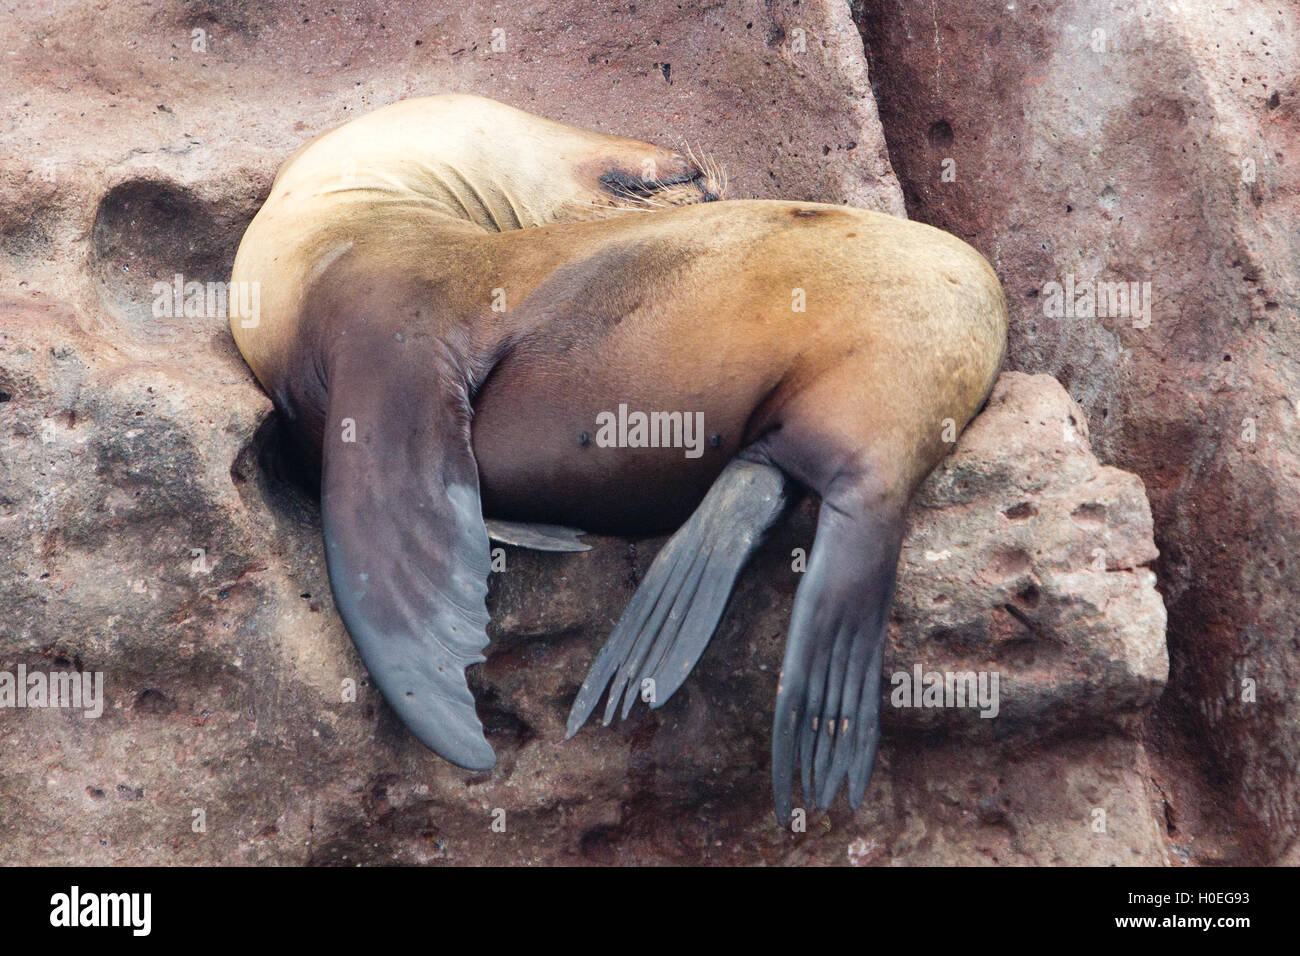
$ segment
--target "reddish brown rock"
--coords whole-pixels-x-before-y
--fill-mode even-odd
[[[1059,739],[1076,726],[1122,728],[1164,681],[1163,610],[1153,588],[1149,516],[1138,480],[1095,463],[1078,409],[1049,377],[1004,376],[984,414],[920,494],[908,538],[886,672],[991,670],[1000,676],[999,717],[983,721],[971,711],[887,709],[886,745],[866,809],[854,818],[841,805],[806,834],[789,835],[772,824],[767,759],[774,683],[797,577],[792,555],[812,542],[812,508],[805,506],[759,555],[705,659],[679,695],[659,712],[638,709],[627,723],[564,740],[564,719],[580,678],[661,543],[596,539],[594,551],[565,557],[510,550],[492,582],[490,658],[470,676],[499,767],[473,776],[436,759],[402,729],[370,686],[330,601],[315,504],[277,470],[277,424],[251,383],[138,360],[77,330],[65,315],[8,307],[0,324],[0,381],[11,396],[0,415],[6,434],[0,534],[5,621],[0,648],[8,669],[104,673],[106,703],[101,718],[53,709],[0,712],[2,840],[7,862],[731,862],[848,862],[852,839],[876,845],[874,862],[994,861],[1157,862],[1163,858],[1140,747],[1124,737],[1075,746]],[[1110,815],[1111,831],[1090,830],[1097,808]],[[506,813],[505,833],[490,830],[496,811]]]
[[[501,764],[491,774],[468,775],[431,756],[399,726],[370,686],[330,601],[315,505],[278,454],[278,425],[216,314],[156,316],[154,282],[225,280],[236,241],[284,157],[312,135],[391,99],[442,91],[480,92],[564,121],[661,142],[688,140],[726,161],[735,195],[798,197],[902,211],[853,26],[841,4],[743,2],[701,13],[665,3],[615,9],[572,1],[491,11],[386,10],[374,3],[308,16],[290,4],[236,7],[62,5],[56,13],[20,8],[3,19],[0,71],[0,585],[0,669],[103,672],[107,702],[102,718],[52,709],[0,710],[0,857],[5,863],[710,862],[744,863],[1161,862],[1167,854],[1144,747],[1127,730],[1165,680],[1161,605],[1151,585],[1151,526],[1138,479],[1096,464],[1082,413],[1050,379],[1011,376],[916,503],[887,667],[999,671],[1002,713],[993,721],[947,710],[892,710],[868,804],[856,817],[841,804],[800,835],[773,826],[767,766],[774,680],[797,576],[790,553],[812,541],[808,507],[759,555],[699,670],[666,708],[563,742],[563,719],[578,683],[659,543],[604,540],[583,556],[510,553],[492,584],[493,645],[471,680]]]
[[[1011,310],[1010,366],[1057,375],[1086,411],[1101,458],[1139,473],[1150,491],[1161,558],[1157,570],[1170,615],[1171,686],[1147,729],[1174,815],[1197,824],[1197,838],[1245,862],[1279,858],[1293,845],[1300,825],[1300,660],[1296,554],[1300,549],[1300,239],[1300,142],[1296,122],[1300,93],[1300,20],[1293,5],[1271,3],[1118,5],[1092,0],[994,4],[956,0],[930,5],[868,0],[856,4],[891,153],[913,217],[955,232],[989,255],[1006,287]],[[1057,317],[1045,304],[1045,289],[1070,277],[1151,284],[1151,316]]]
[[[926,482],[913,505],[891,635],[896,645],[896,669],[910,670],[920,663],[944,672],[1000,672],[1001,707],[996,726],[969,711],[925,710],[903,712],[922,727],[959,721],[978,731],[993,727],[1001,736],[1025,726],[1040,734],[1132,725],[1127,719],[1158,698],[1166,679],[1165,612],[1148,565],[1157,558],[1144,489],[1136,475],[1098,464],[1088,446],[1086,418],[1051,377],[1005,373],[999,381],[987,408],[965,433],[957,449]],[[887,721],[904,715],[887,711]]]

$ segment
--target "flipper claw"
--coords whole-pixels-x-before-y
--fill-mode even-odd
[[[822,810],[828,808],[844,779],[849,778],[849,804],[856,809],[864,795],[878,746],[880,689],[885,628],[893,591],[901,538],[901,517],[892,515],[863,515],[856,518],[823,501],[815,543],[805,578],[797,591],[778,691],[772,749],[772,777],[776,817],[783,827],[793,812],[793,780],[796,764],[800,767],[804,798]]]

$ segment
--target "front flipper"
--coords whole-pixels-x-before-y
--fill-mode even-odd
[[[738,459],[724,468],[695,512],[660,551],[589,672],[572,706],[567,725],[567,737],[573,737],[593,712],[606,685],[610,686],[603,724],[609,725],[622,697],[622,717],[626,716],[639,693],[646,693],[652,709],[661,706],[679,688],[703,652],[722,615],[738,573],[788,506],[784,473],[771,466]]]
[[[489,537],[494,541],[533,550],[552,552],[582,552],[591,550],[591,546],[578,539],[587,532],[563,526],[549,524],[513,522],[490,519],[485,522]]]
[[[485,738],[464,673],[465,666],[484,660],[489,542],[481,512],[477,468],[470,445],[470,411],[464,386],[450,363],[390,340],[377,354],[353,338],[330,365],[328,414],[324,438],[321,506],[329,574],[336,605],[373,680],[404,724],[430,749],[463,768],[482,771],[493,767],[496,758]]]
[[[778,823],[785,825],[791,816],[793,779],[796,763],[801,764],[804,796],[823,809],[828,808],[841,782],[848,776],[850,805],[855,810],[861,803],[875,758],[879,737],[879,706],[885,630],[894,587],[902,535],[901,514],[856,514],[824,499],[808,570],[796,593],[775,708],[772,751],[772,778]]]

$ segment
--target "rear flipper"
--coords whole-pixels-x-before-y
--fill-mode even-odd
[[[610,685],[604,723],[609,725],[622,697],[624,718],[638,695],[644,696],[653,709],[663,705],[682,684],[705,649],[721,617],[738,574],[790,502],[783,473],[774,467],[736,458],[723,470],[697,509],[657,555],[646,576],[592,666],[572,706],[567,725],[567,737],[574,736],[594,710],[605,687]]]
[[[772,751],[772,778],[778,823],[785,825],[791,816],[794,769],[800,763],[805,797],[822,809],[828,808],[841,782],[848,777],[850,806],[855,809],[861,804],[874,762],[879,738],[879,703],[885,629],[893,592],[902,535],[902,514],[877,514],[842,508],[833,497],[823,501],[808,570],[797,591],[776,702]]]

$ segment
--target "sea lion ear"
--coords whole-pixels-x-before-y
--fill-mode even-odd
[[[328,414],[323,446],[321,509],[329,575],[337,607],[372,678],[403,723],[429,748],[464,769],[487,770],[495,764],[466,682],[464,667],[484,660],[489,542],[481,512],[477,468],[470,442],[470,412],[465,387],[448,364],[410,344],[395,347],[390,337],[370,350],[360,336],[350,336],[347,349],[339,350],[328,368]]]

